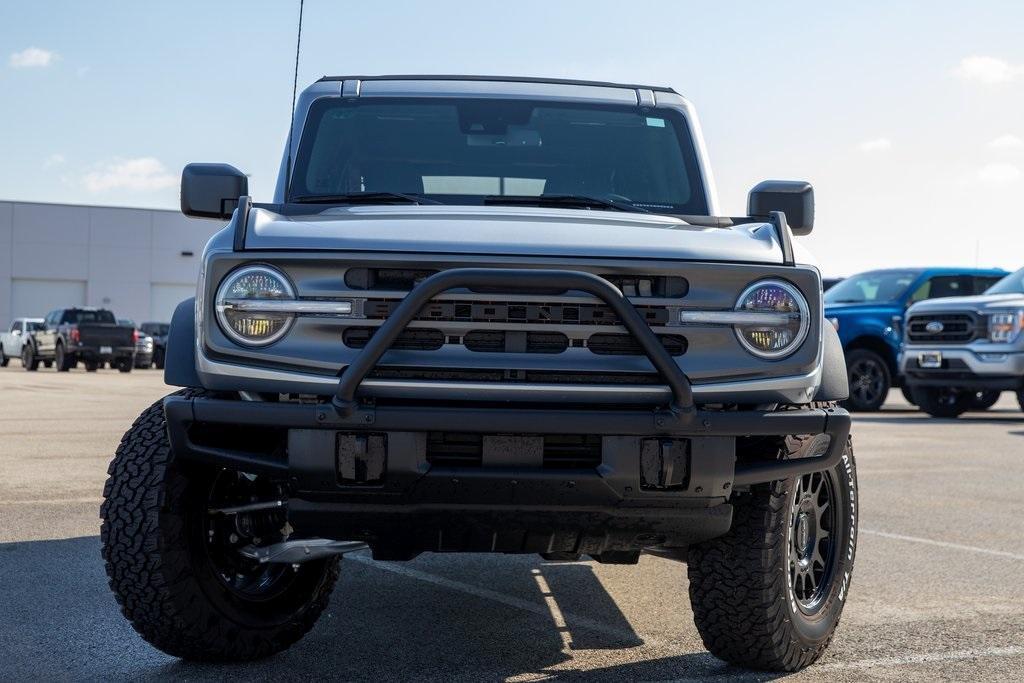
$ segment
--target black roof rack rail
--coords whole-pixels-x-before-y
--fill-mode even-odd
[[[532,77],[466,75],[380,75],[372,76],[358,75],[336,76],[323,76],[317,82],[354,80],[367,81],[396,80],[487,81],[496,82],[544,83],[562,85],[607,87],[629,89],[644,89],[668,93],[679,94],[673,89],[668,87],[583,80]]]

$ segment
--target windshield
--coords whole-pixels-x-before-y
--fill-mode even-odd
[[[984,292],[986,294],[1024,294],[1024,268],[1023,268],[1005,277]]]
[[[696,155],[684,116],[680,112],[594,104],[462,99],[325,99],[312,104],[297,154],[289,197],[293,199],[359,193],[404,193],[447,204],[484,204],[487,197],[538,197],[542,195],[574,195],[607,200],[640,210],[705,216],[708,210]]]
[[[826,304],[851,303],[876,303],[889,302],[899,299],[919,276],[919,272],[911,271],[872,271],[850,277],[837,284],[825,293],[824,300]]]

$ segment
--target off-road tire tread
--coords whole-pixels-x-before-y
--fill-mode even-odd
[[[786,566],[788,555],[786,536],[789,513],[789,479],[751,487],[751,491],[733,498],[734,513],[732,529],[724,536],[690,547],[687,560],[691,602],[695,623],[706,649],[720,659],[739,666],[770,671],[797,671],[815,662],[829,646],[835,630],[814,647],[805,647],[795,638],[786,603],[788,591],[788,574],[778,568]],[[797,454],[809,437],[787,437],[781,458]],[[852,454],[852,445],[848,438],[847,451]]]
[[[338,574],[338,561],[328,562],[325,574],[307,605],[291,621],[276,627],[256,631],[230,621],[211,607],[192,571],[183,551],[163,548],[162,535],[183,533],[183,525],[167,530],[168,520],[160,515],[185,486],[186,478],[169,465],[171,460],[162,401],[158,401],[142,413],[124,436],[109,467],[101,513],[102,553],[109,582],[125,617],[143,638],[169,655],[197,661],[247,661],[266,657],[286,649],[311,629],[327,605]],[[183,389],[172,395],[190,397],[204,394],[201,390]]]

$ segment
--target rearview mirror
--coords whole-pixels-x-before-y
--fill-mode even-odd
[[[813,189],[810,183],[803,181],[789,181],[767,180],[756,185],[748,194],[748,216],[767,219],[771,211],[781,211],[785,213],[787,223],[794,235],[808,235],[812,232],[814,217],[814,204]]]
[[[248,194],[248,184],[246,175],[232,166],[225,164],[193,163],[186,165],[182,172],[180,201],[182,213],[187,216],[201,218],[230,219],[240,197]]]

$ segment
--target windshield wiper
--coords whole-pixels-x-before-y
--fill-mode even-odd
[[[609,209],[626,212],[643,213],[652,213],[645,209],[615,200],[576,194],[542,194],[534,196],[508,195],[490,195],[485,197],[483,201],[484,205],[514,205],[547,206]]]
[[[352,193],[336,194],[302,195],[291,198],[290,202],[299,203],[344,204],[393,204],[397,203],[428,204],[439,204],[442,203],[416,194],[395,192],[367,191],[361,191]]]

